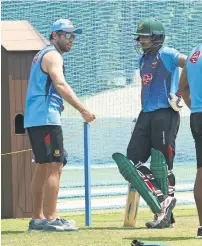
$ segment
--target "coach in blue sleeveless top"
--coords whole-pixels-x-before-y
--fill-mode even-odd
[[[156,191],[160,204],[161,202],[162,211],[167,211],[172,209],[170,203],[175,204],[172,200],[174,195],[175,178],[172,172],[173,166],[173,161],[175,154],[175,140],[177,135],[180,122],[179,111],[182,106],[181,96],[178,92],[179,80],[179,67],[183,67],[187,58],[176,50],[168,47],[163,47],[165,36],[165,32],[163,24],[160,21],[153,18],[148,18],[141,21],[138,26],[134,39],[136,51],[141,55],[139,59],[139,67],[142,85],[141,93],[142,109],[139,115],[132,135],[127,150],[127,155],[128,159],[132,160],[138,170],[140,163],[145,163],[151,155],[151,148],[155,149],[161,152],[164,156],[166,160],[168,168],[168,180],[169,196],[165,196],[160,190]],[[172,213],[168,222],[162,224],[157,214],[154,217],[154,221],[148,222],[145,225],[150,228],[159,228],[168,227],[175,222]],[[148,168],[148,175],[153,179],[152,173]]]
[[[184,100],[187,106],[191,109],[190,124],[192,134],[195,141],[196,154],[197,164],[197,173],[194,188],[194,195],[199,217],[199,221],[200,225],[198,229],[197,236],[202,238],[202,43],[201,43],[195,47],[188,58],[186,64],[182,71],[180,81],[180,90],[182,94]]]
[[[92,122],[95,118],[94,114],[90,113],[77,97],[72,89],[65,80],[63,72],[63,61],[62,54],[70,51],[77,34],[81,34],[82,29],[75,29],[71,21],[64,19],[59,19],[52,25],[50,39],[51,45],[49,45],[37,53],[34,58],[31,67],[30,76],[27,89],[25,110],[24,119],[24,127],[27,129],[35,159],[36,166],[32,181],[32,188],[33,208],[32,219],[29,223],[29,230],[60,231],[78,231],[75,221],[67,221],[63,219],[59,219],[56,213],[57,198],[59,187],[60,176],[64,161],[63,135],[60,118],[61,112],[63,108],[63,99],[79,111],[86,122]]]

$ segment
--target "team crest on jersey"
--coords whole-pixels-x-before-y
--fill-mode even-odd
[[[152,64],[152,68],[155,69],[157,65],[158,61],[154,61]]]
[[[152,78],[152,73],[148,73],[148,74],[143,75],[141,78],[143,85],[147,85],[151,82]]]
[[[196,63],[200,55],[200,51],[196,51],[192,56],[191,55],[190,62],[194,64],[195,63]]]
[[[60,156],[60,152],[59,149],[56,149],[54,155],[54,156],[59,157]]]
[[[143,28],[144,22],[143,21],[139,24],[138,29],[138,30],[142,30]]]

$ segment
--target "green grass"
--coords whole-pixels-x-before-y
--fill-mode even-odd
[[[2,245],[13,245],[17,246],[30,245],[37,246],[48,245],[61,246],[66,245],[77,246],[130,246],[132,239],[138,239],[144,242],[151,243],[156,242],[172,246],[176,246],[180,245],[185,246],[197,246],[202,245],[202,240],[196,238],[196,233],[198,225],[198,221],[196,209],[192,206],[184,206],[175,208],[175,217],[177,222],[175,228],[171,228],[158,230],[153,230],[145,228],[145,222],[150,219],[152,216],[151,212],[144,208],[139,209],[138,215],[137,226],[136,228],[122,228],[124,210],[120,210],[106,211],[94,212],[92,216],[93,226],[89,228],[85,227],[84,215],[80,213],[71,213],[67,218],[67,213],[62,213],[63,218],[75,219],[80,228],[79,232],[65,232],[61,233],[57,232],[53,233],[33,232],[26,232],[29,220],[30,219],[12,219],[2,220]]]

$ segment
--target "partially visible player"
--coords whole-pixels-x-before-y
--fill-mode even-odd
[[[196,154],[197,164],[197,171],[195,183],[194,188],[194,195],[197,208],[198,212],[200,227],[199,225],[197,236],[202,238],[202,43],[198,44],[192,51],[188,59],[187,60],[186,65],[183,69],[181,74],[180,83],[180,90],[182,94],[184,100],[187,106],[191,109],[190,124],[192,134],[195,141]]]

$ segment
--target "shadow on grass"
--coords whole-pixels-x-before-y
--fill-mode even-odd
[[[179,241],[192,240],[197,238],[195,237],[157,237],[153,238],[149,237],[148,238],[144,237],[140,237],[142,236],[136,238],[134,237],[127,237],[122,239],[127,240],[131,240],[131,241],[135,239],[137,240],[144,241],[152,242],[156,241],[154,242],[163,241]]]
[[[132,228],[128,227],[85,227],[83,228],[78,229],[81,230],[134,230],[132,231],[143,229],[148,229],[144,227],[134,228],[130,227]]]
[[[20,234],[28,232],[26,230],[24,231],[1,231],[1,235],[15,234]]]

